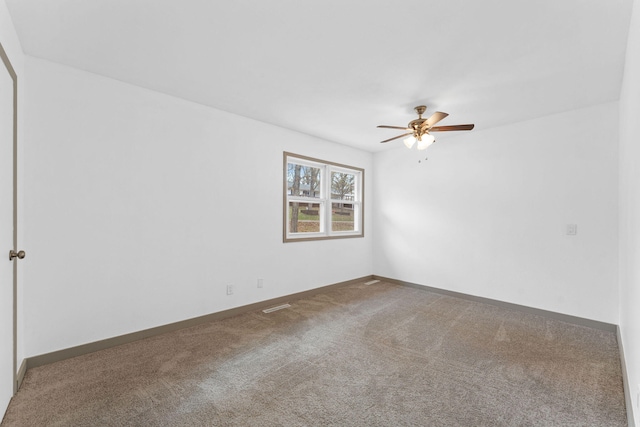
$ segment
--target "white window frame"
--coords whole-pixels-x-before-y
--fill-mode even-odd
[[[284,164],[283,179],[284,183],[283,206],[283,242],[291,242],[332,239],[364,237],[364,169],[336,163],[288,152],[283,152]],[[345,200],[333,199],[331,182],[332,172],[353,174],[355,178],[353,200],[349,200],[348,204],[353,205],[354,219],[354,230],[344,231],[332,231],[332,203],[345,203]],[[312,167],[320,169],[319,197],[311,197],[290,195],[288,187],[288,163]],[[319,204],[319,210],[320,232],[289,232],[289,206],[290,202]]]

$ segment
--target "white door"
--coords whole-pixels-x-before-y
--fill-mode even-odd
[[[0,65],[0,418],[4,413],[14,392],[15,374],[14,349],[14,276],[15,272],[14,265],[18,260],[9,261],[9,251],[15,249],[14,219],[14,148],[14,80],[15,76],[4,50],[0,44],[0,54],[2,65]]]

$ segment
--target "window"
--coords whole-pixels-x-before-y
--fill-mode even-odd
[[[334,163],[285,152],[284,157],[284,242],[322,239],[356,237],[363,237],[363,191],[364,169]]]

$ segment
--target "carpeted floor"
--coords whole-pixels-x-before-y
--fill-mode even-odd
[[[174,332],[29,370],[21,389],[11,403],[1,426],[438,426],[627,426],[619,354],[614,333],[577,326],[517,311],[382,282],[372,285],[356,284],[328,291],[306,299],[291,302],[292,307],[268,314],[254,312]]]

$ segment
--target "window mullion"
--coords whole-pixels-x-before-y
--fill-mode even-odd
[[[330,170],[329,166],[325,165],[323,167],[323,177],[322,181],[323,185],[322,193],[321,194],[324,200],[324,204],[325,208],[324,213],[324,231],[327,236],[331,235],[331,211],[330,192],[330,188],[331,188],[329,179],[330,175]]]

